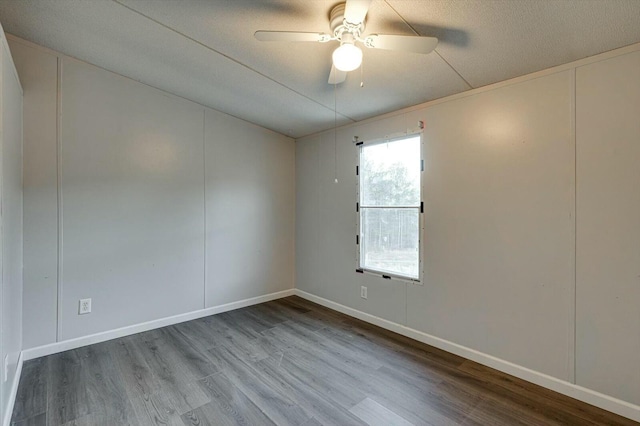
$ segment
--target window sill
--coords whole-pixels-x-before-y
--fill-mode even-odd
[[[384,279],[396,281],[401,281],[409,283],[418,285],[422,285],[421,279],[394,274],[392,273],[379,271],[371,269],[362,268],[358,268],[355,272],[359,273],[376,276]]]

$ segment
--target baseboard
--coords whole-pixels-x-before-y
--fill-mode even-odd
[[[640,421],[640,406],[635,405],[592,390],[553,377],[472,349],[384,319],[337,303],[295,288],[295,294],[300,297],[345,314],[413,339],[457,355],[549,389],[603,409],[636,421]]]
[[[9,398],[7,406],[7,412],[5,413],[2,425],[5,426],[10,426],[11,419],[15,402],[17,395],[22,369],[24,357],[22,351],[18,358],[16,370],[10,391]]]
[[[294,295],[294,288],[282,291],[268,294],[191,312],[137,324],[103,332],[28,349],[22,352],[22,356],[25,361],[73,349],[122,337],[162,327],[221,313],[289,296]]]

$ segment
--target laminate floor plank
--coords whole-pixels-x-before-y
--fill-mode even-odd
[[[274,357],[260,362],[259,365],[264,368],[269,367],[274,375],[278,374],[294,388],[299,388],[300,392],[304,392],[303,386],[305,385],[316,393],[321,395],[327,399],[331,400],[336,409],[340,407],[347,410],[365,398],[366,394],[355,387],[353,382],[337,369],[329,368],[314,359],[288,351],[278,358]]]
[[[364,421],[370,426],[387,426],[391,425],[396,426],[415,426],[394,412],[383,406],[370,398],[367,398],[353,407],[349,410]]]
[[[342,330],[326,327],[316,331],[316,333],[322,336],[327,340],[334,342],[342,347],[347,348],[353,353],[365,361],[369,365],[376,369],[385,366],[401,366],[407,369],[415,370],[420,373],[427,375],[432,371],[433,365],[426,366],[424,360],[418,356],[408,355],[364,339],[359,339],[348,333]],[[439,381],[440,377],[434,377],[434,381]]]
[[[283,390],[300,406],[307,412],[313,415],[313,418],[325,424],[349,426],[359,426],[363,424],[357,417],[351,414],[345,404],[352,405],[347,402],[354,397],[355,392],[349,392],[341,391],[314,375],[312,371],[303,371],[294,363],[283,358],[279,359],[271,358],[259,362],[255,368],[259,370],[261,374],[271,377],[273,381],[277,381]]]
[[[99,413],[97,414],[89,414],[78,418],[63,424],[60,426],[94,426],[98,425],[103,426],[110,425],[116,425],[120,426],[120,423],[113,423],[111,416]],[[133,424],[138,424],[136,423],[131,423],[127,422],[126,425]]]
[[[605,424],[615,426],[638,426],[637,422],[621,417],[587,404],[580,403],[569,397],[521,380],[507,374],[471,361],[467,361],[461,365],[460,370],[475,377],[480,377],[487,382],[505,389],[512,395],[517,395],[537,410],[544,410],[550,413],[550,416],[559,417],[561,422],[567,416],[571,416],[576,419],[582,419],[584,423]]]
[[[315,330],[334,325],[346,319],[345,315],[330,310],[322,309],[313,310],[309,305],[301,304],[288,298],[286,299],[280,299],[273,302],[273,308],[281,311],[284,309],[287,313],[287,319],[306,325],[310,329]]]
[[[183,415],[182,418],[184,423],[188,425],[266,425],[275,425],[257,406],[222,373],[220,373],[201,379],[199,382],[203,390],[209,393],[211,398],[211,402]]]
[[[194,320],[173,325],[174,328],[187,337],[202,350],[205,351],[218,345],[224,339],[232,335],[228,330],[227,326],[214,315],[209,317],[201,318]]]
[[[233,311],[227,312],[229,318],[233,319],[237,323],[239,323],[248,328],[259,334],[261,332],[274,326],[271,321],[269,321],[259,315],[254,315],[252,307],[247,307]]]
[[[210,349],[211,358],[216,359],[220,365],[224,365],[223,371],[232,383],[236,386],[275,423],[281,425],[299,425],[309,420],[312,416],[307,413],[293,401],[285,392],[281,392],[280,385],[269,378],[261,374],[251,366],[252,362],[241,357],[237,353],[233,353],[223,346]]]
[[[209,397],[201,390],[188,366],[181,363],[180,357],[176,356],[177,348],[172,348],[163,338],[157,329],[152,332],[142,333],[135,340],[135,344],[155,377],[160,383],[159,387],[180,415],[199,407],[209,402]]]
[[[431,382],[418,383],[406,381],[402,377],[392,374],[383,374],[384,366],[375,377],[375,393],[369,394],[372,398],[413,423],[418,424],[423,420],[430,424],[459,424],[466,418],[468,413],[474,409],[482,400],[482,396],[461,392],[457,389],[453,389],[444,382],[435,384]],[[385,392],[383,386],[388,390]]]
[[[146,395],[138,395],[130,396],[135,413],[140,425],[159,426],[183,426],[182,420],[178,412],[163,391]]]
[[[11,422],[11,426],[46,426],[46,413],[40,413],[40,414],[33,416],[27,418],[20,421]]]
[[[350,328],[326,327],[317,331],[317,333],[321,334],[327,338],[338,341],[342,344],[350,346],[357,353],[368,353],[377,358],[386,365],[391,366],[397,366],[414,370],[418,373],[423,373],[428,375],[431,371],[438,371],[444,368],[457,368],[459,363],[443,362],[439,359],[430,357],[422,350],[417,350],[407,349],[395,343],[382,340],[382,341],[354,332]]]
[[[304,340],[298,339],[289,332],[278,330],[279,331],[271,330],[264,334],[264,340],[273,346],[280,349],[283,355],[284,359],[290,358],[302,364],[305,368],[309,368],[309,364],[315,365],[313,368],[320,376],[324,374],[330,375],[338,373],[346,378],[359,374],[360,370],[369,367],[363,366],[351,369],[345,366],[343,360],[336,357],[329,352],[320,347],[304,344]]]
[[[23,364],[20,382],[16,396],[13,413],[11,421],[16,423],[27,419],[35,414],[45,413],[47,410],[47,365],[45,357],[33,360],[27,361]]]
[[[268,303],[257,305],[253,307],[255,314],[265,315],[273,321],[278,321],[278,323],[297,318],[301,314],[298,310],[293,310],[287,307],[276,303],[278,301],[273,301]]]
[[[195,327],[192,327],[192,321],[174,325],[174,327],[178,328],[186,335],[190,335],[195,333],[195,338],[199,340],[201,336],[205,336],[206,342],[203,342],[208,345],[205,349],[208,349],[217,345],[219,341],[230,336],[238,335],[239,331],[233,328],[233,322],[230,323],[224,320],[223,314],[209,316],[196,320]],[[256,337],[252,335],[251,337]]]
[[[281,323],[290,319],[294,316],[292,315],[288,315],[282,312],[282,310],[271,302],[252,306],[252,311],[254,315],[259,316],[270,322],[274,327]]]
[[[293,314],[290,318],[283,322],[284,323],[294,323],[306,328],[310,331],[316,331],[329,326],[330,320],[329,321],[314,314],[312,310],[311,312]],[[278,324],[280,325],[283,323]]]
[[[310,312],[314,312],[320,314],[332,317],[336,322],[338,322],[354,318],[347,315],[307,300],[302,298],[298,296],[292,296],[285,298],[277,300],[273,302],[283,302],[292,303],[300,306],[306,309]]]
[[[230,351],[239,353],[246,359],[256,362],[267,358],[270,356],[268,350],[262,345],[260,343],[259,339],[250,339],[229,337],[222,340],[220,344],[230,350]]]
[[[102,418],[105,424],[129,425],[133,426],[139,424],[125,390],[125,386],[114,362],[109,347],[109,343],[101,343],[76,349],[80,359],[83,382],[87,392],[89,409],[89,414]]]
[[[139,350],[133,342],[134,338],[130,336],[112,341],[110,347],[121,377],[125,384],[126,392],[138,420],[141,424],[156,425],[182,426],[183,422],[174,407],[164,393],[160,383],[156,378]]]
[[[289,345],[286,354],[296,356],[299,363],[315,361],[317,374],[326,371],[338,370],[336,375],[342,375],[342,381],[347,381],[350,388],[357,389],[363,394],[379,400],[383,400],[406,418],[417,424],[453,424],[462,420],[471,409],[479,402],[479,397],[471,404],[462,405],[461,401],[453,400],[453,402],[441,399],[442,395],[433,390],[433,386],[407,386],[405,382],[399,380],[392,374],[384,376],[372,366],[378,368],[378,364],[371,365],[356,359],[350,359],[342,353],[336,353],[332,351],[323,350],[321,345],[308,346],[304,344],[306,340],[293,333],[278,329],[268,332],[279,337],[284,341],[297,342]],[[423,404],[424,399],[429,399],[432,404]],[[307,350],[313,347],[313,351]]]
[[[438,398],[448,395],[443,389],[450,389],[455,395],[449,399],[453,401],[464,400],[464,395],[482,395],[484,401],[491,400],[497,405],[504,402],[511,412],[519,412],[522,418],[530,418],[534,423],[555,424],[580,424],[580,419],[567,412],[547,411],[544,405],[537,404],[526,398],[522,398],[520,394],[514,393],[486,381],[481,378],[468,375],[457,369],[446,368],[442,366],[426,373],[426,377],[414,368],[408,369],[396,366],[390,367],[383,367],[379,371],[391,380],[398,379],[409,385],[425,389],[431,383],[434,375],[440,377],[442,385],[435,392]],[[472,409],[477,409],[477,400]]]
[[[211,362],[205,351],[200,349],[192,340],[172,326],[160,329],[163,338],[170,347],[175,350],[176,357],[181,364],[186,366],[191,373],[192,379],[197,380],[219,372],[218,366]]]
[[[409,338],[353,318],[349,318],[341,323],[336,329],[343,328],[361,338],[367,339],[379,345],[381,345],[397,352],[415,355],[434,362],[438,362],[447,366],[456,367],[460,366],[466,359],[431,346],[422,343]]]
[[[260,332],[266,329],[252,321],[247,315],[241,312],[231,311],[216,315],[220,320],[220,324],[223,328],[227,337],[244,337],[248,339],[256,338],[260,336]]]
[[[376,370],[357,364],[353,365],[329,353],[324,353],[313,346],[298,345],[289,347],[285,352],[285,356],[294,358],[295,363],[301,365],[311,363],[316,374],[321,375],[331,371],[334,377],[339,378],[335,382],[344,384],[351,389],[357,390],[365,397],[369,396],[384,403],[416,425],[447,424],[454,424],[451,420],[435,408],[423,403],[421,399],[423,396],[421,391],[416,391],[401,384],[382,380]],[[431,423],[434,418],[440,423]],[[362,399],[350,403],[354,405]],[[460,414],[456,413],[456,417],[460,417]]]
[[[256,308],[250,307],[245,309],[244,313],[246,316],[247,320],[253,323],[253,327],[256,331],[260,332],[274,327],[283,322],[278,318],[272,315],[266,315],[260,312]]]
[[[291,298],[283,298],[281,299],[273,300],[273,304],[281,309],[287,310],[293,313],[303,314],[308,312],[312,310],[312,308],[307,307],[300,304],[301,303],[296,303],[295,299]]]
[[[76,426],[129,425],[152,426],[227,425],[286,425],[323,426],[369,424],[430,426],[477,425],[515,426],[596,425],[631,426],[640,424],[457,356],[326,308],[296,296],[286,298],[173,325],[25,362],[10,426]]]
[[[582,422],[561,422],[528,413],[528,415],[523,415],[522,411],[515,409],[510,405],[505,405],[498,401],[490,399],[486,399],[469,412],[467,418],[462,423],[462,425],[483,425],[489,423],[499,426],[543,426],[580,425]]]
[[[212,347],[215,347],[221,339],[225,336],[221,333],[209,323],[205,322],[204,319],[199,319],[192,321],[173,325],[174,328],[188,338],[203,351],[205,351]]]
[[[142,352],[136,344],[137,339],[136,336],[128,336],[123,338],[114,340],[109,342],[110,350],[114,357],[116,365],[121,376],[127,381],[126,385],[127,389],[133,393],[146,396],[161,389],[161,384],[156,378],[146,361]]]
[[[60,425],[84,416],[89,415],[89,400],[82,372],[80,357],[78,351],[67,351],[47,357],[47,368],[48,374],[47,385],[47,425]]]
[[[369,357],[365,360],[362,353],[358,353],[343,345],[314,331],[307,329],[303,324],[292,321],[283,322],[279,327],[269,331],[272,335],[280,337],[282,340],[290,343],[290,347],[305,348],[312,346],[318,354],[324,354],[338,360],[340,362],[346,362],[366,368],[376,369],[382,365],[381,362],[373,357]]]

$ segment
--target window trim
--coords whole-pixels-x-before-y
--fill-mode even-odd
[[[391,137],[366,141],[359,141],[356,143],[357,153],[356,158],[357,162],[356,175],[356,272],[368,275],[371,275],[391,280],[401,281],[414,284],[423,285],[424,277],[424,243],[425,221],[423,193],[424,195],[424,149],[424,133],[421,129],[420,131],[404,133]],[[403,275],[369,268],[364,268],[361,263],[361,245],[362,239],[361,216],[361,181],[362,177],[361,170],[362,156],[363,148],[410,138],[416,136],[420,138],[420,161],[423,166],[420,173],[420,198],[421,202],[419,208],[419,242],[418,240],[419,253],[418,278],[415,278]],[[413,205],[409,208],[415,208]]]

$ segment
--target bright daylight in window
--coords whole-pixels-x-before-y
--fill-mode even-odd
[[[421,170],[421,139],[418,134],[409,137],[381,143],[360,146],[359,201],[360,228],[359,267],[365,270],[414,279],[420,279],[420,246]]]

